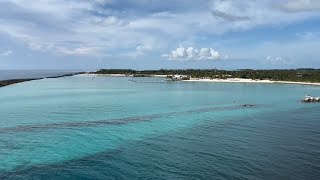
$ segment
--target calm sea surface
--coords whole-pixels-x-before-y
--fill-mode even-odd
[[[320,96],[320,87],[299,85],[228,83],[166,82],[162,79],[152,78],[141,78],[90,76],[76,76],[56,79],[45,79],[21,83],[0,88],[0,179],[320,179],[320,104],[303,104],[299,100],[307,94]],[[242,104],[253,104],[253,107],[243,107]]]

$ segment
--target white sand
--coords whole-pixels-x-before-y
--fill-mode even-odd
[[[215,82],[232,83],[273,83],[290,84],[294,84],[309,85],[313,85],[320,86],[320,83],[315,83],[303,82],[299,82],[283,81],[279,81],[261,80],[257,80],[249,79],[237,78],[219,79],[204,79],[196,78],[192,78],[189,80],[185,80],[183,81],[190,82]]]
[[[84,75],[99,76],[108,76],[119,77],[123,77],[127,75],[125,74],[100,74],[90,73],[92,74],[86,73],[88,74],[82,74]],[[168,76],[166,75],[152,75],[149,77],[164,77],[164,78]],[[130,76],[132,76],[131,74]]]
[[[152,75],[155,77],[167,77],[167,75]]]
[[[125,74],[102,74],[88,73],[84,73],[86,74],[82,74],[80,75],[89,76],[105,76],[120,77],[124,77],[127,75]]]
[[[271,83],[290,84],[294,84],[309,85],[320,86],[320,83],[301,82],[282,81],[278,81],[262,80],[257,80],[240,78],[236,78],[220,79],[208,79],[196,78],[192,78],[189,80],[184,80],[182,81],[189,82],[209,82],[228,83]],[[86,73],[88,74],[82,74],[80,75],[98,76],[105,76],[120,77],[124,77],[127,75],[125,74],[92,74]],[[153,77],[167,77],[167,75],[153,75]]]

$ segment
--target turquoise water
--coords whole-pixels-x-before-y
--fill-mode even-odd
[[[318,179],[320,175],[320,104],[304,104],[299,101],[305,94],[320,95],[320,87],[299,85],[228,83],[166,82],[159,78],[147,78],[74,76],[55,79],[45,79],[17,84],[0,88],[0,179],[151,179]],[[242,104],[253,104],[253,107],[243,107]]]

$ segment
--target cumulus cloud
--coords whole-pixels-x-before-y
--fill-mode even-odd
[[[8,50],[6,51],[5,51],[1,53],[0,52],[0,56],[9,56],[13,54],[13,51],[9,50]]]
[[[192,47],[185,48],[180,45],[180,47],[179,47],[174,50],[172,50],[170,54],[165,54],[162,56],[166,57],[171,60],[216,60],[220,59],[220,55],[218,51],[217,51],[212,48],[201,48],[199,49]]]
[[[281,9],[288,12],[295,12],[312,11],[316,11],[320,10],[320,1],[318,0],[288,0],[287,2],[280,4],[278,4],[280,9]]]
[[[279,56],[267,56],[266,58],[266,62],[267,64],[276,65],[285,65],[289,63],[288,60],[283,57]]]

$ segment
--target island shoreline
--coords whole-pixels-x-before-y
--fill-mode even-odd
[[[219,83],[253,83],[270,84],[292,84],[305,85],[320,86],[320,83],[304,82],[286,81],[282,81],[266,80],[262,80],[244,79],[238,78],[220,79],[206,79],[196,78],[192,78],[189,80],[183,80],[181,81],[188,82],[202,82]]]
[[[303,85],[320,86],[320,83],[305,82],[285,81],[264,80],[258,80],[241,78],[237,78],[217,79],[213,79],[195,78],[190,78],[190,80],[180,80],[183,82],[199,82],[218,83],[252,83],[271,84],[292,84]],[[97,76],[116,77],[132,77],[125,74],[107,74],[89,73],[85,73],[81,75]],[[151,75],[148,77],[167,77],[167,75],[160,75],[154,74],[156,75]]]
[[[305,82],[285,81],[262,80],[257,80],[240,78],[236,78],[218,79],[209,79],[195,78],[191,78],[188,80],[180,80],[183,82],[197,82],[218,83],[242,83],[273,84],[292,84],[303,85],[320,86],[320,83]],[[76,73],[68,74],[57,76],[53,76],[41,78],[16,79],[2,80],[0,82],[0,88],[3,87],[7,86],[24,82],[51,78],[56,78],[72,76],[79,75],[92,76],[96,76],[117,77],[129,77],[125,74],[104,74],[90,73],[86,73],[80,72],[82,73]],[[168,75],[158,75],[154,74],[156,75],[151,75],[148,77],[160,77],[164,78]]]

